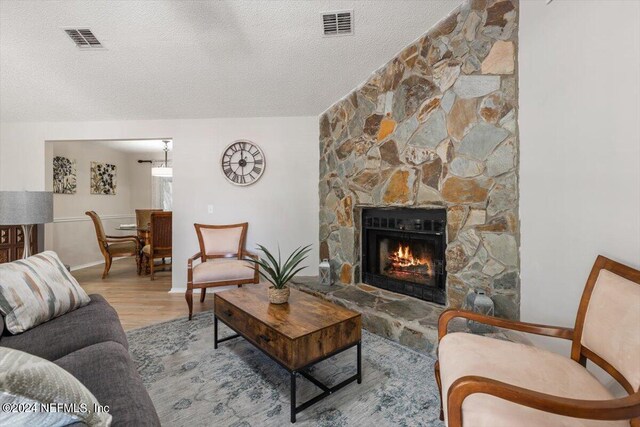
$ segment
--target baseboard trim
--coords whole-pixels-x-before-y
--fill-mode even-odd
[[[96,262],[92,262],[78,265],[72,266],[70,267],[71,271],[74,271],[83,269],[91,267],[102,264],[104,264],[104,261],[94,261]]]
[[[69,267],[71,271],[74,271],[83,269],[99,265],[105,263],[103,259],[102,261],[98,261],[77,265]],[[114,260],[114,261],[126,258],[128,257],[117,257],[112,259]]]

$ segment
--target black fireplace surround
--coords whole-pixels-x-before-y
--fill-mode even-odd
[[[446,300],[445,286],[446,282],[445,254],[446,246],[446,209],[381,208],[372,208],[362,210],[362,283],[444,305]]]

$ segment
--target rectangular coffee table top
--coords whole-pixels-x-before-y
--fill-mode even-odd
[[[360,316],[360,314],[322,299],[291,288],[289,302],[285,304],[270,304],[268,300],[268,287],[262,283],[256,285],[245,285],[241,288],[215,293],[215,298],[219,298],[234,306],[282,334],[290,339],[295,339],[320,330]]]

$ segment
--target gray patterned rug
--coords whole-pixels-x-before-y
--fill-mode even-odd
[[[131,352],[164,426],[281,426],[289,424],[289,373],[242,338],[221,343],[216,351],[213,347],[213,316],[210,311],[195,316],[193,321],[179,319],[128,332]],[[433,375],[433,359],[363,330],[363,382],[359,385],[354,382],[313,406],[298,414],[296,426],[444,426],[439,420],[439,398]],[[312,374],[327,384],[332,385],[355,373],[356,350],[354,348],[314,366]],[[319,389],[303,378],[298,378],[298,404],[319,393]],[[232,334],[227,327],[221,324],[220,337]]]

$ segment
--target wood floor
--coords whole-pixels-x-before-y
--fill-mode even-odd
[[[88,294],[96,293],[104,296],[111,305],[116,309],[125,330],[133,329],[169,320],[188,316],[188,310],[184,295],[180,293],[168,294],[171,287],[171,271],[156,272],[156,278],[153,282],[148,275],[137,276],[136,271],[135,261],[132,257],[120,260],[114,261],[109,274],[103,281],[101,277],[104,265],[100,265],[79,270],[72,273]],[[194,313],[213,309],[213,296],[211,292],[207,297],[204,303],[200,303],[198,295],[194,295]]]

